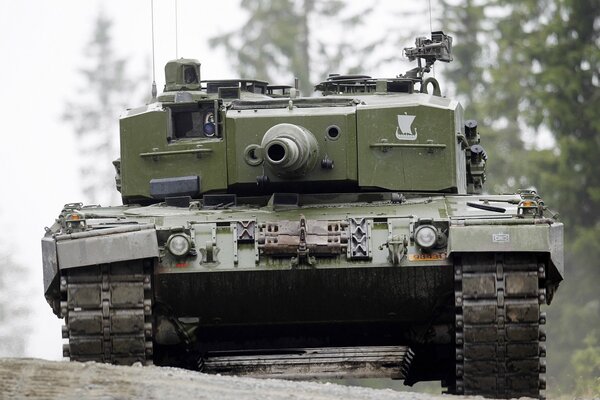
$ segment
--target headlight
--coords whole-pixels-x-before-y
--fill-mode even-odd
[[[433,247],[436,243],[438,235],[437,229],[431,225],[421,225],[416,229],[415,234],[415,240],[418,245],[422,248],[429,249]]]
[[[175,256],[180,257],[185,255],[189,252],[191,245],[190,239],[186,235],[182,234],[175,234],[170,236],[167,242],[167,247],[170,253]]]

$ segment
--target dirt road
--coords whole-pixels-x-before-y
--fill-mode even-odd
[[[423,394],[343,386],[335,384],[235,377],[203,374],[196,372],[172,368],[135,366],[129,367],[90,363],[62,362],[33,359],[0,359],[0,399],[162,399],[208,399],[231,400],[258,399],[265,400],[292,399],[331,400],[335,399],[354,400],[432,400],[467,399],[470,397],[438,396]]]

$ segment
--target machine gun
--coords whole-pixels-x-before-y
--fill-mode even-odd
[[[424,37],[417,37],[415,41],[415,47],[405,48],[404,51],[405,56],[411,61],[418,60],[418,67],[406,72],[405,77],[410,78],[415,78],[420,79],[425,72],[430,72],[431,68],[435,61],[449,62],[453,60],[452,53],[452,37],[445,34],[441,31],[431,32],[431,39]],[[425,60],[425,66],[422,66],[421,59]]]

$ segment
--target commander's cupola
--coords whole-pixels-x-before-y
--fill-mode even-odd
[[[180,58],[180,59],[169,61],[165,66],[165,83],[166,81],[164,92],[173,91],[188,90],[192,91],[201,90],[200,75],[200,62],[195,59],[190,59]]]

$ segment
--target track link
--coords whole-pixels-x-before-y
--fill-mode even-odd
[[[523,254],[467,254],[457,258],[455,265],[456,349],[456,385],[454,389],[457,394],[478,395],[494,398],[512,398],[527,397],[542,398],[545,387],[545,345],[539,344],[547,339],[541,325],[545,324],[545,315],[540,313],[540,304],[545,302],[545,289],[541,288],[545,275],[545,265],[537,262],[535,255]]]
[[[63,298],[61,302],[61,313],[65,320],[62,337],[68,339],[68,343],[63,346],[63,355],[75,361],[93,361],[105,363],[128,365],[138,362],[148,365],[152,363],[152,260],[133,260],[122,262],[77,268],[66,271],[61,278],[61,290]]]

